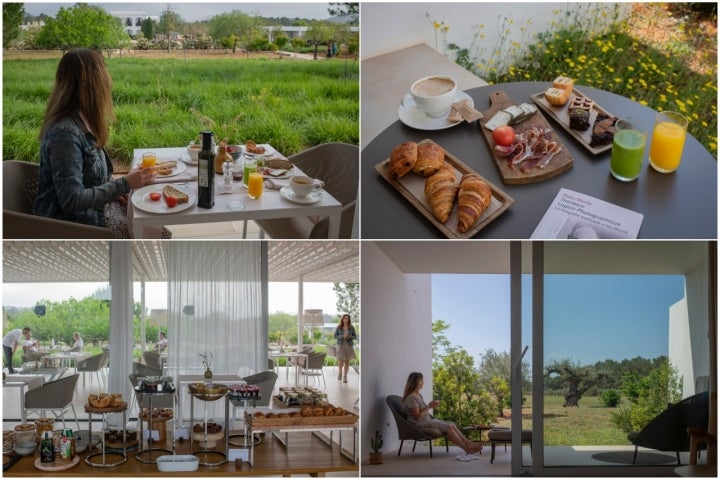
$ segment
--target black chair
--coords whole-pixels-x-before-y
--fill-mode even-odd
[[[680,452],[690,451],[690,438],[687,433],[688,428],[699,428],[706,429],[708,425],[709,413],[709,393],[706,391],[692,396],[672,405],[649,422],[642,430],[630,432],[627,437],[635,446],[633,465],[637,459],[638,447],[644,447],[666,452],[675,451],[678,465],[680,465]]]
[[[403,444],[405,440],[413,440],[414,442],[412,450],[414,453],[417,441],[429,441],[430,457],[433,457],[432,448],[433,440],[445,437],[446,443],[446,451],[449,452],[449,443],[446,435],[442,433],[439,429],[435,431],[422,431],[418,429],[406,419],[401,396],[395,395],[390,395],[386,397],[386,401],[395,419],[398,431],[398,435],[401,442],[398,452],[399,457],[401,453]]]

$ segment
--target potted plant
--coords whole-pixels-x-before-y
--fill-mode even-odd
[[[372,465],[378,465],[383,463],[383,455],[381,451],[380,451],[383,445],[383,441],[382,436],[377,429],[374,438],[370,438],[370,444],[373,451],[369,455],[369,463]]]
[[[198,110],[191,108],[190,111],[193,116],[198,119],[202,126],[207,129],[213,131],[217,145],[222,141],[226,142],[228,152],[232,156],[234,160],[238,159],[241,152],[240,145],[240,137],[239,121],[245,114],[241,112],[228,121],[222,122],[216,121],[209,117],[204,115]]]

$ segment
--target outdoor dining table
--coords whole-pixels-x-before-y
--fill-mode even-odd
[[[52,361],[57,361],[60,363],[60,367],[69,368],[76,368],[77,362],[85,359],[91,355],[90,353],[82,352],[63,352],[59,353],[55,353],[43,356],[41,361],[50,363]]]
[[[636,181],[625,183],[615,180],[609,172],[610,150],[596,155],[592,154],[550,117],[544,113],[549,124],[573,158],[573,167],[554,177],[532,184],[504,184],[481,132],[479,122],[463,123],[447,129],[428,131],[411,128],[398,120],[373,139],[361,153],[361,233],[363,239],[421,239],[444,238],[442,233],[395,190],[374,168],[388,158],[394,147],[406,141],[432,140],[514,199],[510,207],[478,232],[475,238],[528,239],[562,187],[594,197],[644,215],[638,238],[663,239],[715,239],[717,232],[717,160],[691,134],[687,135],[680,167],[672,174],[659,173],[649,166],[646,153],[640,177]],[[577,89],[616,117],[638,117],[652,130],[657,112],[625,97],[595,88],[577,85]],[[551,82],[515,82],[474,88],[466,91],[480,112],[490,109],[490,94],[503,90],[515,104],[532,103],[530,96],[542,92],[550,86]]]
[[[20,396],[20,402],[21,422],[26,424],[25,395],[26,389],[29,390],[42,386],[44,382],[44,375],[8,375],[3,382],[3,388],[19,388]]]
[[[261,197],[253,200],[248,197],[246,188],[235,180],[229,191],[223,184],[222,175],[215,175],[215,204],[211,209],[199,208],[196,201],[190,207],[166,213],[154,213],[137,208],[129,201],[128,214],[135,238],[148,238],[162,226],[171,225],[204,223],[312,216],[329,217],[328,238],[338,238],[342,205],[326,191],[321,189],[321,198],[316,203],[294,203],[284,198],[278,189],[265,188]],[[197,178],[197,165],[187,164],[184,172],[173,177],[157,178],[159,188],[165,183],[177,184],[180,189],[190,193],[196,199],[198,191]],[[140,148],[134,150],[132,168],[137,167],[144,152],[155,152],[159,161],[176,160],[179,162],[189,161],[189,157],[184,146],[179,148]],[[289,178],[272,178],[273,183],[281,187],[288,186]],[[241,202],[245,205],[242,210],[231,209],[233,203]],[[295,165],[295,174],[302,175],[302,171]],[[156,227],[151,230],[146,227]]]
[[[296,359],[295,372],[295,385],[299,385],[300,365],[306,365],[308,360],[308,355],[300,352],[284,352],[278,351],[276,352],[270,352],[269,356],[273,363],[275,370],[278,370],[279,364],[277,360],[281,358],[284,358],[288,360],[285,365],[286,369],[286,384],[288,381],[288,377],[290,365],[289,361],[291,357]],[[305,377],[305,386],[307,386],[307,377]],[[300,361],[301,357],[304,361]]]

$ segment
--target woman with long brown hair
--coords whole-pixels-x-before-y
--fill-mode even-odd
[[[152,183],[155,177],[153,170],[134,169],[123,177],[112,179],[113,167],[106,150],[109,136],[109,124],[114,118],[113,106],[111,94],[112,81],[102,56],[99,52],[88,49],[73,49],[64,54],[57,67],[55,84],[48,103],[39,137],[40,143],[40,174],[38,191],[33,211],[38,215],[110,228],[117,238],[126,238],[130,236],[122,206],[127,205],[127,195],[131,190]]]
[[[457,457],[457,460],[464,461],[480,458],[474,455],[482,450],[482,443],[469,440],[458,428],[454,422],[434,419],[430,413],[431,410],[438,407],[440,402],[433,400],[427,405],[419,391],[424,387],[424,378],[422,373],[418,372],[412,372],[407,379],[403,395],[403,403],[406,409],[407,420],[417,428],[422,431],[431,430],[437,430],[447,435],[448,439],[464,450],[465,454]]]
[[[352,326],[349,314],[344,314],[341,318],[335,331],[334,338],[336,339],[338,368],[338,380],[347,383],[347,377],[350,360],[356,358],[353,341],[357,339],[357,335],[354,327]]]

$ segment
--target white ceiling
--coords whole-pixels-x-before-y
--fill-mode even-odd
[[[545,272],[550,273],[583,273],[672,274],[689,271],[699,264],[708,261],[708,241],[635,241],[601,241],[597,242],[577,241],[564,241],[544,242],[545,254]],[[510,242],[504,241],[379,241],[374,243],[404,273],[506,274],[510,272]],[[522,272],[527,273],[532,271],[530,263],[533,242],[525,241],[522,245]]]
[[[109,282],[109,241],[3,241],[3,283],[76,282]],[[276,241],[268,240],[268,260],[269,282],[297,282],[301,274],[304,282],[332,282],[359,283],[359,245],[357,241]],[[134,271],[136,279],[144,278],[148,281],[165,281],[167,276],[166,251],[168,242],[156,241],[132,241]]]

